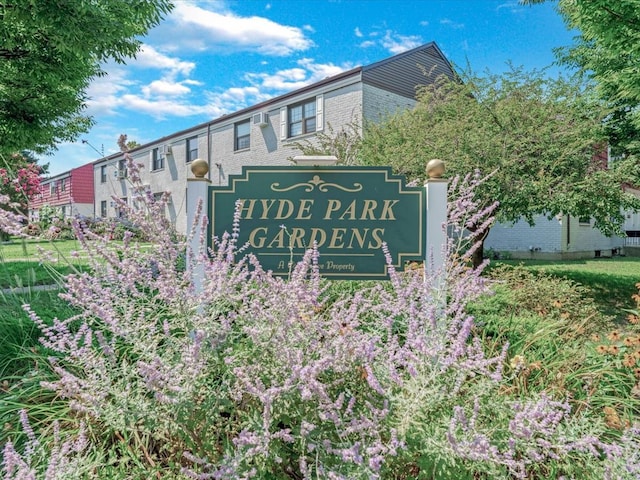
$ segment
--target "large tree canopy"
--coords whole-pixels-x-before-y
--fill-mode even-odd
[[[385,123],[367,126],[359,152],[362,163],[391,166],[411,179],[425,179],[425,164],[434,157],[446,160],[448,176],[463,175],[478,169],[486,174],[496,171],[479,192],[486,205],[499,201],[496,219],[503,221],[525,220],[532,224],[537,214],[552,216],[560,213],[595,218],[595,225],[606,233],[617,232],[624,220],[620,209],[637,204],[637,199],[621,190],[621,182],[631,179],[634,173],[622,162],[614,169],[607,169],[601,154],[605,148],[601,123],[604,111],[592,100],[587,87],[574,79],[550,78],[539,72],[526,73],[519,69],[513,69],[499,76],[488,74],[481,77],[467,73],[462,83],[443,78],[434,84],[421,88],[416,108],[394,116]]]
[[[606,120],[605,124],[613,147],[621,154],[640,152],[640,72],[640,6],[637,0],[557,0],[557,6],[568,27],[579,31],[574,45],[557,49],[558,58],[563,64],[578,68],[581,72],[595,79],[598,95],[608,103],[613,112]],[[542,3],[546,0],[520,0],[526,4]]]
[[[100,63],[110,59],[121,62],[135,55],[140,46],[139,37],[159,22],[172,6],[170,0],[0,0],[0,154],[11,154],[25,149],[40,153],[50,152],[58,142],[72,140],[91,126],[91,119],[83,114],[86,98],[85,90],[91,80],[101,74]]]

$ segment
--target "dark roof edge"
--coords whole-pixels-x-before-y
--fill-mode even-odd
[[[384,59],[362,67],[364,72],[365,71],[376,68],[380,66],[397,60],[406,56],[409,56],[418,51],[425,50],[430,48],[434,48],[440,56],[444,59],[449,63],[448,59],[445,57],[435,42],[432,41],[428,43],[421,45]]]

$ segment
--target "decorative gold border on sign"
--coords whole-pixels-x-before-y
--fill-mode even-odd
[[[395,252],[393,267],[397,269],[402,267],[406,259],[414,260],[418,257],[424,260],[428,252],[424,251],[426,230],[425,217],[428,207],[425,200],[426,192],[424,186],[418,187],[408,187],[402,176],[394,175],[388,168],[369,168],[357,167],[352,170],[348,167],[320,167],[322,172],[332,174],[338,173],[370,175],[382,175],[385,185],[395,185],[397,193],[402,196],[412,197],[417,196],[423,215],[418,215],[418,241],[417,252]],[[252,181],[252,175],[258,175],[266,173],[280,173],[287,174],[292,173],[292,167],[245,167],[240,175],[231,175],[227,186],[209,186],[209,213],[211,218],[210,227],[210,242],[213,238],[215,219],[215,206],[217,194],[234,194],[238,185]],[[328,278],[338,279],[336,278],[384,279],[388,277],[388,266],[385,262],[379,272],[357,273],[338,273],[324,274]],[[339,185],[323,182],[318,175],[314,175],[311,181],[281,188],[279,191],[283,192],[294,188],[305,187],[305,191],[310,192],[319,184],[318,191],[327,192],[328,186],[340,187]],[[354,189],[362,190],[363,186],[359,183],[353,183]],[[272,190],[280,187],[280,183],[274,183],[270,186]],[[287,275],[289,273],[273,273],[277,276]],[[326,253],[320,255],[325,258],[331,254]],[[276,252],[265,255],[281,255]],[[265,254],[265,251],[258,254],[258,257]],[[304,167],[293,167],[300,170]]]
[[[328,192],[328,187],[333,187],[346,192],[352,193],[361,191],[363,187],[361,183],[354,183],[352,188],[345,187],[334,183],[328,183],[321,179],[318,175],[314,175],[312,179],[308,182],[295,184],[288,187],[279,188],[281,183],[276,182],[270,185],[271,190],[278,192],[286,192],[301,187],[305,187],[305,192],[310,192],[314,190],[317,185],[319,191],[324,193]]]

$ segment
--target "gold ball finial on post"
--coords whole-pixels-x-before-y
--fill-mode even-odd
[[[198,158],[192,161],[191,168],[192,172],[196,178],[204,178],[207,174],[209,170],[209,165],[207,161],[200,158]]]
[[[429,179],[437,179],[442,178],[445,170],[445,162],[439,159],[432,159],[427,163],[426,168],[426,174]]]

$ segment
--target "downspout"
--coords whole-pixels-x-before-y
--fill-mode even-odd
[[[210,136],[211,129],[211,125],[210,121],[207,125],[207,162],[210,166],[211,164],[211,143]],[[212,169],[210,167],[207,176],[208,174],[208,179],[211,183],[211,173]]]

